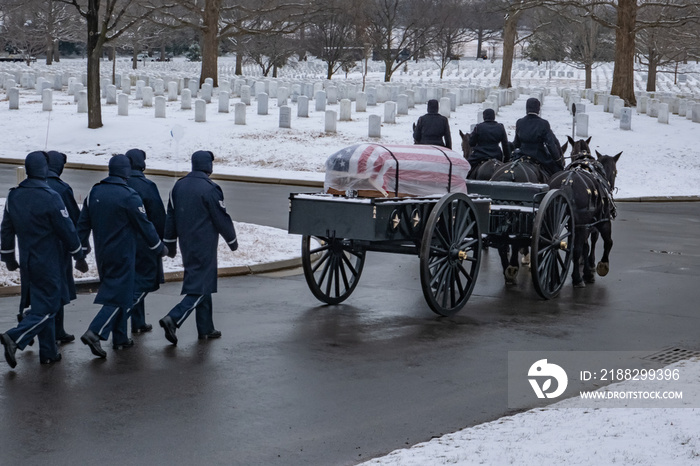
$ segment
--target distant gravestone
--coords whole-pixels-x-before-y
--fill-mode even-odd
[[[145,81],[139,79],[136,83],[135,96],[135,100],[139,100],[143,99],[143,88],[147,86],[146,85]]]
[[[77,112],[80,113],[88,113],[88,100],[87,91],[83,90],[79,91],[78,99]]]
[[[116,105],[117,87],[114,85],[109,85],[108,87],[107,85],[106,104],[109,105]]]
[[[615,99],[614,103],[613,104],[613,116],[615,119],[619,119],[621,110],[625,105],[625,103],[623,99]]]
[[[279,128],[291,128],[291,107],[285,105],[280,107],[279,108]]]
[[[230,107],[230,97],[228,92],[224,91],[220,91],[218,95],[218,113],[229,113]]]
[[[407,115],[408,113],[408,96],[405,94],[401,94],[397,96],[397,114],[400,115]]]
[[[84,89],[84,85],[83,84],[78,82],[79,83],[75,83],[74,88],[74,103],[77,103],[78,101],[79,96],[79,92],[83,90]]]
[[[44,89],[43,93],[42,94],[42,111],[52,111],[53,94],[53,90],[51,89]]]
[[[142,89],[142,106],[145,107],[152,107],[153,105],[153,90],[151,87],[147,86]]]
[[[200,98],[203,100],[207,103],[211,103],[213,92],[213,88],[211,83],[205,82],[202,86],[201,90],[201,94]]]
[[[369,118],[368,137],[379,138],[381,137],[381,117],[378,115],[370,115]]]
[[[578,110],[575,118],[576,120],[576,136],[578,137],[587,138],[588,136],[589,119],[589,115],[585,113],[578,113]]]
[[[189,110],[192,108],[192,104],[191,91],[189,88],[184,88],[181,93],[181,109],[184,110]]]
[[[407,105],[409,109],[415,108],[415,92],[412,90],[406,90],[405,95],[406,93],[407,99]]]
[[[246,85],[242,85],[240,91],[241,97],[241,102],[247,105],[251,105],[251,90],[250,86]]]
[[[258,105],[257,114],[260,115],[267,115],[268,113],[268,94],[267,94],[263,92],[258,94],[257,95],[257,99]]]
[[[168,101],[177,101],[178,93],[178,89],[179,87],[178,82],[173,81],[169,81],[171,82],[168,82]]]
[[[155,97],[155,118],[166,118],[166,101],[167,101],[166,97],[161,95]]]
[[[277,103],[278,107],[286,106],[289,95],[289,88],[285,86],[280,86],[279,88],[278,86],[277,97]]]
[[[691,120],[692,120],[693,108],[696,103],[695,101],[691,101],[689,100],[687,105],[686,118],[686,119]]]
[[[195,122],[206,122],[206,101],[202,99],[196,99],[194,103],[195,117]]]
[[[239,102],[234,104],[234,121],[235,125],[246,125],[246,111],[247,105],[241,102]]]
[[[366,89],[367,97],[367,105],[370,106],[376,106],[377,104],[377,89],[374,87],[369,87]]]
[[[341,99],[339,105],[339,121],[351,121],[351,108],[352,104],[350,100],[346,98],[347,99]]]
[[[129,107],[128,103],[129,95],[124,93],[120,93],[117,98],[118,102],[118,115],[121,116],[128,116],[128,107]]]
[[[191,97],[196,98],[198,94],[199,90],[199,80],[194,78],[193,78],[189,80],[188,85],[188,89],[189,87]]]
[[[325,113],[325,133],[335,133],[337,126],[337,115],[336,111],[332,110],[327,110]]]
[[[640,97],[637,102],[637,112],[640,114],[646,114],[648,109],[648,102],[649,98],[646,96],[640,96]]]
[[[327,100],[328,104],[332,105],[337,104],[338,100],[338,88],[334,86],[329,86],[327,89]]]
[[[319,112],[325,111],[326,109],[326,92],[322,90],[315,92],[315,110]]]
[[[444,97],[440,99],[439,104],[439,113],[447,118],[449,118],[451,113],[451,99],[448,97]]]
[[[305,95],[303,95],[298,98],[297,112],[297,116],[300,117],[304,118],[309,116],[309,98]]]
[[[648,106],[648,113],[647,111],[648,116],[654,118],[658,118],[660,101],[657,99],[651,99]]]
[[[384,123],[391,124],[396,124],[396,103],[392,101],[388,101],[384,103]]]
[[[154,85],[154,94],[157,96],[161,96],[165,94],[165,84],[163,79],[159,78],[155,80]]]
[[[692,110],[692,121],[696,123],[700,123],[700,104],[697,103],[693,105]]]
[[[77,81],[75,77],[70,77],[68,82],[67,91],[68,95],[74,95],[75,93],[74,86]]]
[[[620,117],[620,129],[625,130],[632,130],[632,109],[628,107],[621,108]],[[587,137],[586,135],[582,137]]]
[[[357,92],[356,97],[355,108],[356,112],[366,112],[367,102],[367,94],[363,92]]]
[[[669,122],[669,104],[667,103],[660,103],[659,105],[658,116],[657,118],[659,123],[666,124],[670,123]]]
[[[7,90],[7,92],[9,103],[9,109],[12,110],[18,110],[19,108],[19,89],[16,87],[12,87]]]
[[[680,99],[679,103],[678,114],[680,116],[685,117],[687,113],[688,107],[688,100],[686,99]]]

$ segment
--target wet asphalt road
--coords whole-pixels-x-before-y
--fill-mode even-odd
[[[522,274],[516,287],[505,289],[494,251],[485,256],[474,294],[464,310],[453,319],[433,316],[422,298],[417,257],[370,253],[361,280],[353,295],[340,306],[323,306],[316,302],[299,274],[245,276],[219,280],[219,293],[214,295],[215,323],[224,334],[221,340],[198,341],[192,318],[178,332],[180,345],[169,346],[160,329],[137,337],[135,348],[116,352],[107,343],[108,359],[96,360],[82,343],[64,345],[62,362],[49,367],[39,366],[37,350],[29,348],[19,355],[15,371],[0,361],[0,464],[132,464],[346,465],[511,413],[507,406],[507,352],[517,350],[621,350],[654,352],[671,345],[700,351],[700,319],[697,308],[700,267],[700,203],[621,203],[615,224],[610,274],[588,288],[574,290],[568,283],[557,300],[541,301],[531,287],[529,273]],[[79,337],[97,310],[90,295],[82,295],[67,308],[66,327]],[[147,319],[154,324],[179,300],[179,284],[173,282],[147,298]],[[0,298],[0,330],[13,326],[18,297]]]

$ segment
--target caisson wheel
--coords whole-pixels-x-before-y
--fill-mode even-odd
[[[474,288],[479,270],[481,249],[481,236],[474,205],[467,195],[460,193],[453,193],[445,196],[435,205],[427,221],[422,239],[420,255],[420,279],[425,299],[432,310],[439,315],[448,316],[455,314],[465,305]]]
[[[351,295],[357,284],[362,271],[365,259],[365,250],[354,248],[351,240],[332,238],[304,236],[302,238],[302,264],[304,273],[308,286],[316,298],[328,304],[339,304]],[[319,258],[314,261],[316,254]]]
[[[551,190],[544,198],[540,205],[534,221],[531,245],[531,271],[534,288],[543,299],[550,299],[558,295],[566,279],[572,261],[574,242],[574,222],[572,205],[568,196],[562,190]]]

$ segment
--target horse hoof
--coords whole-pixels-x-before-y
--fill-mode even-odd
[[[574,288],[585,288],[586,286],[585,282],[583,281],[581,281],[581,282],[573,284]]]
[[[599,262],[596,268],[596,271],[598,275],[602,277],[607,275],[609,271],[609,263],[605,262]]]
[[[507,283],[510,282],[514,283],[518,273],[518,268],[513,266],[508,266],[505,271],[504,273],[506,280]]]
[[[530,255],[529,253],[525,255],[524,254],[522,261],[522,265],[528,267],[530,267],[531,262],[530,259]]]

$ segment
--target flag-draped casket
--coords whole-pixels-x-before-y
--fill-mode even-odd
[[[326,172],[324,186],[326,192],[336,194],[345,194],[349,191],[355,191],[362,197],[420,196],[456,192],[468,193],[465,181],[470,168],[469,163],[458,153],[443,147],[427,145],[384,145],[372,143],[364,143],[347,147],[331,155],[326,162]]]

